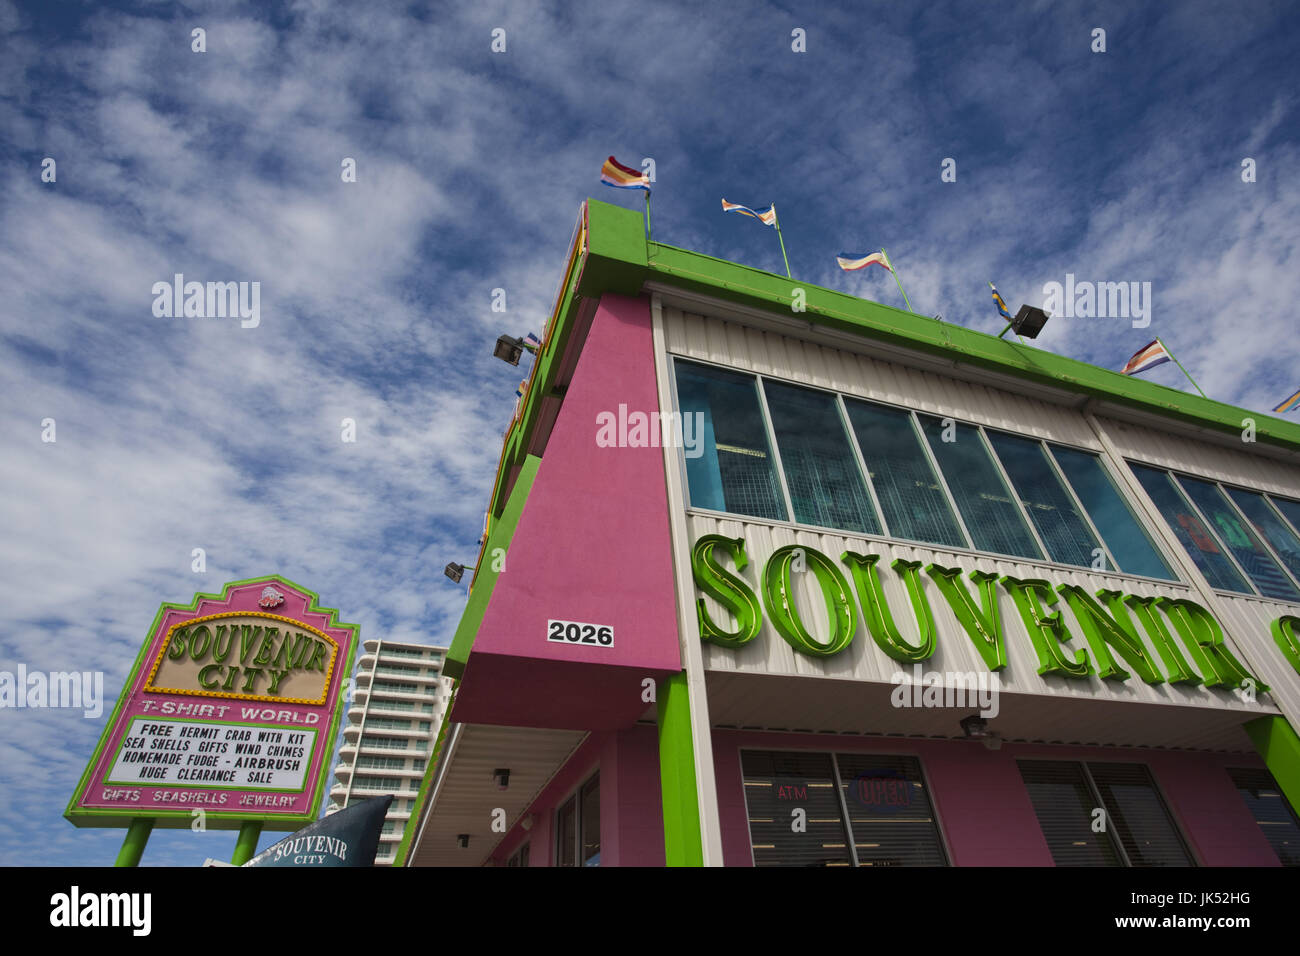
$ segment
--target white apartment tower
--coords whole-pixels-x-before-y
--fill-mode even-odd
[[[393,801],[384,824],[375,865],[391,864],[413,808],[450,695],[451,680],[441,676],[445,648],[372,639],[363,642],[353,698],[348,713],[327,814],[360,800],[392,793]]]

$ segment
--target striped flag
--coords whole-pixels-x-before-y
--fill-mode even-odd
[[[1274,412],[1285,413],[1300,408],[1300,390],[1298,390],[1277,406],[1272,409]]]
[[[619,163],[614,157],[610,155],[602,167],[600,181],[604,184],[613,188],[650,190],[650,182],[647,174]]]
[[[755,210],[744,205],[728,202],[725,198],[721,200],[723,212],[736,212],[757,219],[769,227],[775,227],[777,223],[774,204],[763,210]]]
[[[535,349],[541,345],[541,341],[538,336],[531,332],[528,332],[525,337],[525,343],[532,346]]]
[[[1141,372],[1170,361],[1172,358],[1158,338],[1149,343],[1133,355],[1121,370],[1122,374],[1130,375]]]
[[[527,379],[521,381],[516,391],[517,397],[522,398],[527,389]]]
[[[1001,316],[1005,318],[1009,321],[1013,321],[1013,317],[1009,312],[1004,301],[996,288],[990,280],[989,284],[992,291],[992,297]]]
[[[885,254],[881,251],[873,254],[864,254],[843,252],[837,256],[837,261],[841,269],[848,271],[855,271],[863,269],[873,263],[882,266],[892,273],[894,271]]]

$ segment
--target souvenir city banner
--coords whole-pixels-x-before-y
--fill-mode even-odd
[[[337,621],[337,610],[318,606],[318,595],[279,575],[228,583],[220,594],[197,594],[190,605],[162,604],[107,725],[64,815],[78,827],[125,827],[144,819],[159,827],[232,829],[254,820],[271,830],[296,830],[318,817],[331,750],[340,717],[343,684],[351,675],[359,627]]]

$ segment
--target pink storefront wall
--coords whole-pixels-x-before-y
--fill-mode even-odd
[[[596,772],[600,773],[601,866],[663,866],[665,862],[657,734],[656,728],[643,725],[620,731],[591,734],[548,784],[526,812],[534,817],[532,829],[526,831],[517,824],[507,833],[490,858],[490,865],[503,865],[524,842],[529,842],[530,867],[553,866],[556,854],[554,827],[556,809]]]
[[[714,749],[725,864],[729,866],[752,866],[740,757],[740,749],[897,753],[919,757],[954,866],[1054,866],[1015,760],[1025,757],[1143,763],[1149,768],[1199,865],[1209,866],[1279,866],[1279,862],[1225,770],[1231,767],[1262,767],[1255,755],[1230,755],[1152,750],[1090,748],[1008,744],[993,752],[974,742],[882,738],[872,739],[714,731]]]

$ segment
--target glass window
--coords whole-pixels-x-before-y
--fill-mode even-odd
[[[764,387],[777,448],[797,522],[865,533],[879,533],[881,529],[839,412],[836,396],[829,393],[765,381]]]
[[[968,546],[924,449],[908,412],[845,398],[845,406],[865,461],[891,537],[959,547]]]
[[[1268,499],[1287,520],[1295,531],[1300,532],[1300,502],[1279,497],[1271,494]]]
[[[1194,863],[1146,767],[1140,764],[1124,763],[1088,763],[1088,768],[1115,832],[1127,855],[1129,865],[1135,867],[1190,866]]]
[[[1283,866],[1300,867],[1300,822],[1269,771],[1265,769],[1234,769],[1227,771]]]
[[[907,756],[852,754],[836,754],[844,805],[847,809],[859,866],[945,866],[948,862],[918,759]]]
[[[1093,811],[1098,805],[1079,762],[1028,760],[1017,763],[1053,860],[1057,866],[1087,867],[1122,866],[1122,861],[1108,833],[1096,833],[1092,831]]]
[[[1168,566],[1107,473],[1098,456],[1087,452],[1056,445],[1049,445],[1051,452],[1121,570],[1129,573],[1170,580],[1175,579]]]
[[[1100,550],[1099,543],[1071,496],[1058,477],[1041,442],[995,431],[986,431],[987,435],[1028,515],[1033,522],[1053,561],[1086,567],[1094,566],[1094,549]],[[1102,552],[1098,567],[1111,568],[1110,562]]]
[[[1300,538],[1276,513],[1262,494],[1235,488],[1225,488],[1229,496],[1259,535],[1263,537],[1294,576],[1300,579]]]
[[[525,843],[507,860],[507,867],[529,867],[529,853],[530,843]]]
[[[1254,593],[1223,552],[1207,528],[1172,482],[1170,476],[1162,470],[1130,462],[1131,469],[1197,567],[1213,587],[1247,593]]]
[[[564,867],[571,867],[576,866],[576,840],[577,828],[576,824],[577,808],[576,797],[570,797],[561,807],[557,813],[556,827],[557,839],[557,866]]]
[[[679,361],[675,363],[680,411],[683,417],[683,435],[693,435],[699,447],[687,450],[685,458],[690,500],[692,506],[784,521],[787,516],[771,455],[757,391],[756,379],[752,376]],[[684,418],[689,414],[700,426],[688,428]]]
[[[1220,541],[1224,542],[1242,567],[1263,595],[1284,600],[1300,600],[1300,593],[1252,531],[1240,518],[1221,491],[1214,483],[1179,475],[1179,481],[1186,492],[1216,530]]]
[[[599,866],[601,845],[600,832],[599,791],[599,778],[594,778],[584,785],[581,792],[580,814],[582,841],[580,858],[582,867]]]
[[[1007,489],[977,429],[972,426],[954,422],[946,428],[941,418],[918,414],[919,421],[972,539],[973,547],[979,550],[1037,559],[1042,557],[1016,502]],[[944,442],[945,431],[953,440]]]
[[[852,862],[835,785],[830,755],[825,753],[744,751],[741,756],[750,835],[755,866],[849,866]],[[803,811],[806,830],[797,833],[792,826],[798,810]]]

